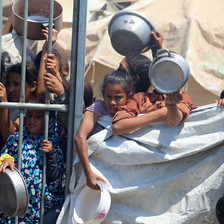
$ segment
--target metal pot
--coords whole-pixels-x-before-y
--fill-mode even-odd
[[[41,25],[48,23],[49,21],[49,0],[29,0],[28,5],[28,11],[27,32],[27,37],[28,39],[37,40],[41,40],[45,39],[45,38],[41,31],[43,26]],[[24,4],[24,0],[18,0],[13,3],[12,10],[12,25],[14,29],[19,35],[23,35],[23,20]],[[62,19],[63,9],[61,5],[56,1],[54,1],[54,10],[53,21],[55,29],[59,32],[62,26]]]
[[[125,56],[131,53],[141,53],[145,52],[150,49],[150,34],[153,29],[156,33],[156,30],[152,22],[146,17],[142,14],[138,12],[129,10],[123,10],[118,12],[114,15],[110,21],[108,28],[109,35],[110,37],[111,43],[115,51],[116,51],[120,54]]]
[[[14,166],[14,170],[12,171],[8,168],[6,168],[5,173],[1,174],[0,175],[0,208],[4,214],[10,217],[14,217],[18,215],[22,215],[27,211],[28,207],[29,199],[27,187],[26,188],[25,182],[20,172]]]
[[[98,224],[102,222],[105,218],[107,214],[109,211],[111,203],[111,198],[109,193],[104,187],[102,182],[100,181],[96,181],[100,188],[100,191],[96,190],[94,190],[86,186],[84,188],[80,193],[77,198],[75,205],[74,212],[72,220],[73,224]]]
[[[181,56],[177,54],[166,49],[161,49],[157,51],[155,58],[152,62],[149,69],[149,78],[153,87],[159,92],[165,94],[170,94],[175,92],[182,88],[185,85],[189,78],[190,74],[190,69],[188,64],[186,60]]]

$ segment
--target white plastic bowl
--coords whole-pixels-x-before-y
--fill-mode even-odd
[[[80,193],[75,203],[75,206],[72,220],[73,224],[98,224],[102,222],[105,218],[109,211],[111,203],[111,198],[109,193],[104,187],[102,182],[98,181],[97,184],[99,185],[100,189],[101,190],[94,190],[86,186],[84,188]]]

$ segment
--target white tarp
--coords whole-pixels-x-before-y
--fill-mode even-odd
[[[217,200],[224,194],[224,185],[223,181],[224,169],[224,109],[219,108],[214,104],[200,107],[191,113],[184,125],[173,128],[164,123],[156,123],[124,136],[113,136],[111,130],[111,118],[107,116],[102,117],[99,122],[107,128],[93,136],[88,140],[90,160],[93,170],[109,181],[105,186],[110,193],[112,199],[111,208],[108,215],[103,223],[110,224],[130,223],[161,224],[195,224],[218,223],[215,214],[215,208]],[[75,201],[79,193],[85,185],[85,177],[78,159],[76,156],[73,168],[73,172],[70,184],[70,193],[67,197],[58,219],[57,224],[71,224]]]

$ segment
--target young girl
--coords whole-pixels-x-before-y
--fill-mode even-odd
[[[42,152],[46,153],[47,164],[46,173],[46,181],[47,183],[45,191],[45,209],[47,210],[63,202],[64,197],[62,185],[64,170],[63,155],[58,143],[58,139],[56,117],[56,112],[51,112],[50,116],[49,133],[49,139],[44,141],[44,112],[36,110],[27,110],[26,125],[23,130],[23,136],[21,169],[21,173],[23,176],[28,190],[29,198],[28,212],[23,215],[19,216],[19,223],[39,223],[40,215],[40,207],[42,183],[42,173],[43,161]],[[14,162],[10,156],[13,156],[15,160],[15,164],[17,164],[18,143],[19,139],[19,133],[15,133],[9,137],[2,151],[3,157],[4,158],[0,167],[0,173],[4,172],[6,167],[14,168]],[[0,223],[12,223],[13,219],[4,215],[4,214],[0,212]]]
[[[100,116],[107,115],[113,116],[116,113],[119,106],[125,105],[132,92],[131,77],[126,73],[118,71],[114,71],[107,74],[104,79],[102,91],[104,100],[98,100],[93,104],[89,107],[86,108],[86,112],[84,114],[83,120],[77,133],[75,140],[77,150],[81,164],[85,173],[87,185],[88,186],[93,189],[100,189],[96,183],[97,179],[105,182],[101,177],[92,172],[89,161],[88,156],[87,142],[87,138],[103,129],[103,127],[96,123]]]
[[[0,82],[0,102],[20,102],[21,77],[22,63],[17,64],[12,66],[8,70],[6,76],[6,86]],[[0,111],[0,137],[1,139],[0,144],[1,148],[2,148],[6,140],[10,135],[15,133],[18,129],[19,125],[19,110],[15,109],[1,108]],[[25,102],[30,102],[35,96],[35,91],[36,89],[38,72],[35,65],[28,63],[27,62],[26,67],[25,75],[26,73],[25,82]]]

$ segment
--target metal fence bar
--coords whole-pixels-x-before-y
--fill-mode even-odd
[[[40,222],[40,224],[43,224],[44,219],[45,197],[46,179],[46,155],[47,154],[43,153],[43,161],[42,180],[42,188],[41,203]],[[49,3],[49,18],[48,43],[48,48],[47,52],[49,55],[52,51],[52,40],[53,22],[54,4],[54,0],[50,0]],[[49,120],[49,111],[45,111],[45,119],[44,134],[44,138],[47,139],[48,139]],[[50,104],[50,92],[47,88],[46,90],[45,103],[48,104]],[[49,72],[51,71],[46,71]]]
[[[27,26],[28,8],[28,0],[24,0],[24,6],[23,25],[23,40],[22,55],[22,59],[21,78],[20,99],[20,102],[24,103],[25,101],[25,84],[26,66],[26,57],[27,39]],[[17,167],[20,172],[21,170],[21,157],[22,147],[23,133],[24,115],[24,110],[22,109],[20,109],[19,116],[19,138],[17,158]],[[15,219],[15,224],[19,223],[18,222],[18,215]]]
[[[62,104],[50,104],[32,103],[25,103],[5,102],[0,102],[0,108],[6,108],[29,109],[41,110],[58,111],[64,112],[68,111],[68,105]]]
[[[71,87],[70,89],[69,108],[68,121],[69,119],[68,130],[67,148],[66,163],[66,174],[65,193],[65,197],[69,192],[69,186],[70,176],[72,172],[72,163],[74,159],[75,153],[74,134],[76,133],[81,122],[83,109],[83,97],[84,75],[85,48],[86,25],[86,20],[87,0],[74,0],[73,5],[73,16],[72,39],[71,64],[71,72],[70,83]]]

